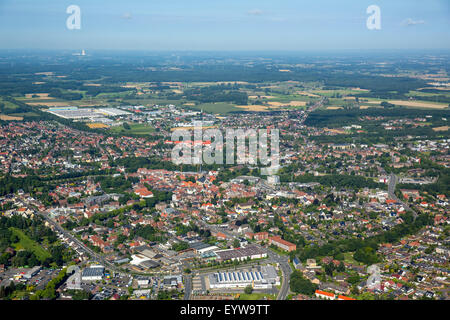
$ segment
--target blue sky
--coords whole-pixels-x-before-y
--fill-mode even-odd
[[[291,0],[139,0],[0,0],[0,49],[83,49],[178,50],[303,50],[380,49],[450,49],[450,0],[313,0],[309,1]],[[367,30],[366,25],[366,8],[373,4],[381,8],[381,30]],[[73,4],[81,7],[81,30],[68,30],[66,26],[67,15],[66,8]]]

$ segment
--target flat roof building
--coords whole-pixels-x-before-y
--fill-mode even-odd
[[[85,268],[82,273],[82,281],[94,281],[101,280],[103,277],[105,268],[102,266],[98,265],[96,266],[92,266],[88,268]]]
[[[223,250],[219,251],[215,251],[217,256],[217,260],[222,261],[226,261],[230,260],[232,261],[236,260],[241,261],[248,259],[258,259],[267,257],[267,253],[261,248],[255,245],[249,245],[243,248]]]
[[[244,288],[248,286],[251,286],[256,289],[271,289],[274,285],[278,285],[280,282],[279,278],[275,269],[273,266],[262,266],[259,270],[245,271],[241,271],[219,272],[209,275],[209,284],[211,289],[225,289]]]

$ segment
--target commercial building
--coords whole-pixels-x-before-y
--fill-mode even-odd
[[[215,252],[218,261],[226,261],[230,260],[232,261],[236,260],[241,261],[249,259],[259,259],[267,257],[267,253],[261,248],[255,245],[249,245],[243,248],[231,249],[216,251]]]
[[[163,280],[163,283],[164,287],[169,288],[178,288],[182,286],[182,275],[172,275],[170,276],[165,276]]]
[[[131,256],[133,260],[129,263],[132,265],[137,266],[143,269],[149,269],[156,268],[160,266],[160,263],[156,261],[151,259],[147,256],[144,254],[136,254]]]
[[[195,253],[201,254],[218,249],[218,247],[213,245],[208,244],[203,242],[194,242],[189,244],[189,247],[194,250]]]
[[[96,266],[92,266],[88,268],[85,268],[82,273],[82,281],[93,281],[102,280],[104,273],[105,268],[103,266],[97,265]]]
[[[263,266],[259,268],[259,270],[245,271],[219,272],[208,275],[210,289],[233,289],[244,288],[251,285],[254,289],[271,289],[274,285],[278,285],[280,281],[274,266]]]
[[[26,273],[25,273],[23,277],[26,279],[30,279],[37,274],[41,270],[41,266],[35,266]]]

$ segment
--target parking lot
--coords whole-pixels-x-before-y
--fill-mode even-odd
[[[35,275],[30,279],[25,279],[24,276],[31,268],[10,268],[4,272],[0,273],[0,280],[1,278],[0,286],[7,286],[12,280],[16,283],[23,283],[29,285],[35,286],[38,291],[44,289],[48,282],[58,274],[60,270],[58,269],[42,269]]]

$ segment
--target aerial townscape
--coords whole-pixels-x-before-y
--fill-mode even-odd
[[[107,52],[85,49],[74,50],[34,51],[0,50],[0,300],[413,300],[449,300],[450,210],[450,53],[446,52],[341,53],[247,52]],[[174,147],[205,150],[215,143],[206,133],[210,130],[224,132],[234,129],[279,132],[279,152],[276,165],[265,171],[268,166],[257,161],[177,162],[173,157]],[[225,146],[218,144],[214,152],[223,158]],[[175,138],[183,132],[193,133],[188,140]]]

